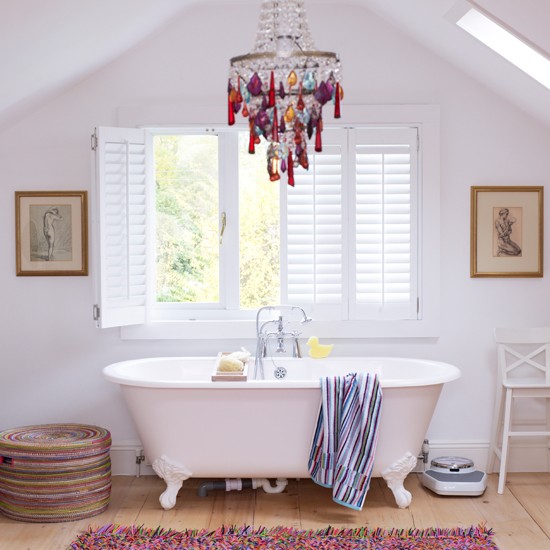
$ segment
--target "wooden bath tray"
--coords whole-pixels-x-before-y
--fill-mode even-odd
[[[211,381],[247,381],[248,369],[248,361],[244,365],[244,370],[241,372],[219,372],[218,369],[221,357],[225,355],[228,355],[232,352],[220,352],[217,357],[215,363],[213,372],[211,376]]]

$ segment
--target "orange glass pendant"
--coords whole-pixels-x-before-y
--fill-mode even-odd
[[[294,86],[297,84],[298,80],[297,76],[294,70],[292,70],[287,79],[288,87],[289,85],[289,90]]]
[[[286,123],[289,124],[294,120],[295,116],[295,112],[292,105],[290,105],[287,109],[284,116],[285,120]]]

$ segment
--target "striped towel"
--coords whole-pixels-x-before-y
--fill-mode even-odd
[[[356,510],[361,510],[370,483],[378,434],[378,427],[382,398],[382,392],[377,375],[366,373],[354,373],[341,377],[331,377],[321,378],[322,401],[308,464],[311,477],[318,484],[325,487],[333,488],[333,501]]]

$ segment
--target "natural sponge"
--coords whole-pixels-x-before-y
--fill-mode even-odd
[[[251,355],[250,352],[243,347],[240,351],[233,352],[226,355],[226,357],[239,360],[243,363],[247,363]]]
[[[220,358],[217,370],[219,372],[242,372],[244,369],[244,363],[239,359],[229,356],[230,355],[224,356],[222,355]]]

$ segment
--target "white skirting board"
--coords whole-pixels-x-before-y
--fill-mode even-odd
[[[145,475],[155,475],[155,473],[149,464],[139,458],[143,456],[143,447],[139,441],[131,441],[112,444],[111,449],[111,467],[112,475],[134,476]]]
[[[543,440],[532,440],[531,442],[525,441],[511,444],[509,466],[508,472],[549,472],[549,451],[548,446]],[[117,475],[135,476],[144,475],[155,475],[153,470],[147,461],[142,461],[137,458],[143,455],[143,449],[139,441],[114,443],[111,448],[112,474]],[[476,468],[485,471],[487,463],[488,449],[488,442],[457,442],[430,441],[427,468],[432,459],[443,456],[458,456],[468,458],[473,461]],[[419,472],[424,471],[424,466],[420,458],[414,471]],[[498,468],[498,460],[495,467]]]
[[[508,472],[550,472],[550,457],[548,443],[542,439],[533,438],[510,442],[510,451],[508,465]],[[435,458],[443,456],[456,456],[468,458],[473,461],[476,469],[486,471],[488,458],[489,448],[488,442],[443,442],[430,442],[430,450],[428,464]],[[500,464],[497,458],[494,464],[494,472],[498,472]],[[415,471],[423,471],[424,468],[420,460]]]

